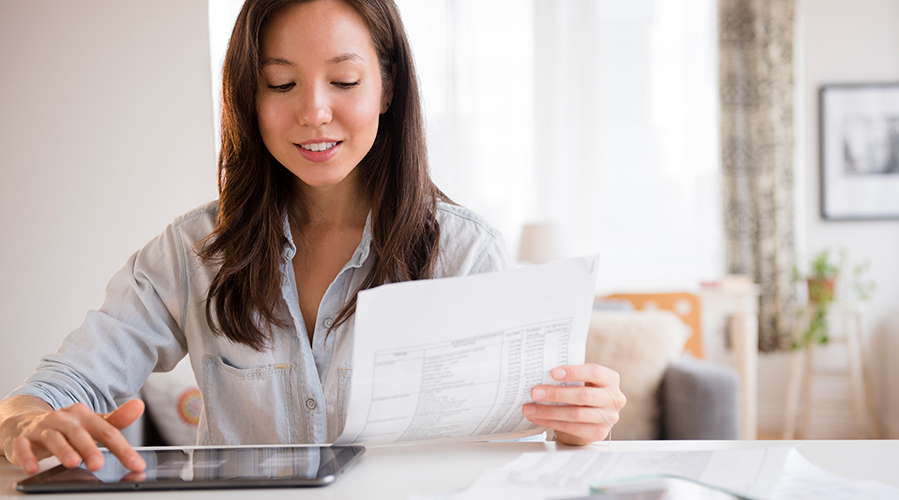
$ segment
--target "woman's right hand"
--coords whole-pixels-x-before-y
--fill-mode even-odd
[[[143,413],[144,403],[138,399],[128,401],[108,415],[95,413],[80,403],[55,411],[48,409],[49,405],[38,399],[30,396],[15,396],[0,403],[0,439],[5,456],[10,462],[19,466],[28,474],[34,474],[39,470],[38,461],[49,456],[56,456],[64,466],[70,468],[77,467],[83,460],[89,471],[99,470],[105,462],[96,442],[106,447],[131,471],[143,471],[146,465],[144,461],[119,431],[129,426]]]

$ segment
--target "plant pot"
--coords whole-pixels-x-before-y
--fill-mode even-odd
[[[807,278],[808,296],[810,303],[828,303],[832,301],[834,297],[835,284],[835,280],[831,278],[816,277],[816,278],[811,277]]]

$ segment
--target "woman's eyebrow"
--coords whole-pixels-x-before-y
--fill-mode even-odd
[[[294,63],[282,58],[272,57],[274,58],[267,58],[262,61],[262,66],[264,67],[270,65],[279,65],[294,66]]]
[[[357,54],[353,53],[345,53],[334,57],[326,61],[329,64],[335,64],[347,61],[352,61],[365,62],[365,59],[361,56]]]
[[[353,53],[344,53],[326,60],[326,63],[331,64],[336,64],[347,61],[355,61],[364,63],[365,59],[360,55]],[[294,63],[285,59],[277,57],[271,57],[263,60],[261,65],[264,67],[270,65],[276,65],[295,66]]]

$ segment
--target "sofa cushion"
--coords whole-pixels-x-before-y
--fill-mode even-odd
[[[665,439],[687,439],[734,440],[740,438],[740,401],[739,374],[731,367],[702,361],[685,354],[673,362],[669,367],[661,389],[662,402],[666,413],[663,420],[663,435]]]
[[[586,362],[599,364],[617,371],[620,375],[621,389],[628,401],[621,412],[619,422],[614,426],[613,439],[659,439],[660,433],[659,388],[669,364],[682,353],[689,333],[688,327],[673,313],[666,311],[649,311],[627,312],[593,310],[586,348]]]

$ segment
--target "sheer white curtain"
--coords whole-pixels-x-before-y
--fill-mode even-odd
[[[601,290],[694,288],[700,280],[718,277],[723,271],[719,161],[718,157],[715,0],[630,0],[626,2],[615,0],[398,0],[416,57],[426,106],[433,177],[452,198],[483,214],[505,234],[514,256],[522,222],[539,221],[560,223],[570,255],[602,253]]]
[[[440,187],[457,202],[480,213],[503,232],[514,257],[523,223],[538,221],[560,223],[569,255],[601,252],[600,290],[651,290],[685,288],[724,273],[717,126],[717,62],[714,0],[410,0],[396,0],[412,44],[424,101],[432,176]],[[210,0],[210,35],[226,38],[241,0]],[[211,40],[213,66],[220,62],[225,43]]]
[[[538,194],[535,151],[534,9],[531,2],[514,0],[397,0],[410,40],[419,76],[426,117],[429,153],[433,178],[440,188],[456,202],[477,211],[503,232],[512,250],[523,222],[535,215],[531,213]]]

